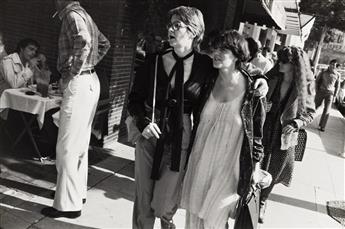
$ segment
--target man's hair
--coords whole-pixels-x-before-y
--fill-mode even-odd
[[[250,62],[255,58],[259,51],[259,45],[257,41],[251,37],[247,37],[246,39],[247,41],[250,54],[250,58],[249,58],[248,62]]]
[[[20,40],[17,45],[16,50],[17,54],[18,53],[23,49],[30,45],[32,45],[38,48],[37,49],[41,48],[40,47],[39,43],[35,40],[30,38],[26,38],[21,40]]]
[[[269,47],[266,46],[262,48],[262,51],[266,51],[269,52]]]
[[[175,15],[187,26],[189,30],[195,37],[193,41],[193,48],[199,51],[200,49],[200,44],[203,39],[205,28],[204,22],[203,15],[200,10],[194,7],[182,6],[180,6],[173,9],[171,9],[168,13],[168,20],[171,20],[172,16]]]

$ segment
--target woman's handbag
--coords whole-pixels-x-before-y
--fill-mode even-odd
[[[269,187],[272,181],[272,177],[270,173],[261,169],[260,172],[260,178],[259,182],[255,185],[251,185],[246,193],[239,200],[237,207],[235,220],[234,229],[253,229],[257,228],[258,221],[259,217],[260,201],[260,193],[262,189]]]
[[[298,136],[298,140],[297,138],[298,143],[297,144],[295,147],[295,161],[302,161],[304,154],[306,146],[307,138],[307,133],[305,129],[299,129]]]
[[[125,121],[127,129],[127,141],[133,144],[137,144],[136,143],[141,135],[141,133],[137,127],[135,118],[130,115],[128,115]],[[156,97],[156,93],[157,75],[158,59],[158,55],[156,55],[155,62],[154,82],[153,94],[152,111],[152,122],[154,122],[155,118],[155,111]]]
[[[259,215],[260,195],[261,190],[262,189],[251,186],[249,192],[241,197],[238,203],[235,220],[234,229],[256,229],[257,227]]]

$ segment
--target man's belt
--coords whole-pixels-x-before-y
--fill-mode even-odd
[[[96,71],[94,69],[90,69],[88,70],[84,70],[80,72],[80,75],[88,74],[92,74]]]

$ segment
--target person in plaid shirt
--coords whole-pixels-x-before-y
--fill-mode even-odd
[[[73,218],[78,218],[81,214],[82,204],[86,202],[87,184],[88,152],[88,148],[91,131],[91,125],[95,112],[100,92],[100,86],[98,77],[93,67],[104,57],[110,46],[109,42],[105,36],[101,33],[88,13],[80,5],[78,1],[64,0],[55,0],[55,5],[57,10],[58,16],[62,22],[61,30],[59,40],[59,51],[57,64],[57,68],[62,77],[62,83],[63,97],[60,112],[60,116],[58,138],[56,149],[56,155],[57,181],[53,207],[47,207],[42,209],[41,213],[46,216],[54,218],[62,217]]]

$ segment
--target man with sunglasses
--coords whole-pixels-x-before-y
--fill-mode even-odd
[[[332,104],[337,96],[340,86],[340,73],[336,72],[337,65],[337,61],[338,60],[334,59],[329,62],[329,66],[326,70],[321,72],[316,79],[316,89],[315,104],[317,109],[322,103],[324,100],[324,107],[322,115],[319,124],[319,130],[324,132],[328,119]]]

